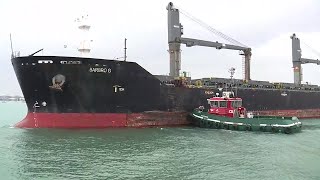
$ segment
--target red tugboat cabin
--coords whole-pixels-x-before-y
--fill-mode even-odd
[[[242,99],[240,98],[235,97],[233,92],[223,92],[222,97],[213,97],[209,99],[208,100],[208,104],[210,105],[209,114],[214,114],[220,116],[224,116],[234,118],[245,118],[246,116],[246,110],[243,106],[242,108]]]

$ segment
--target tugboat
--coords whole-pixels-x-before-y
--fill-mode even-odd
[[[242,106],[242,99],[234,96],[234,92],[230,91],[222,92],[222,96],[219,97],[218,95],[207,100],[210,107],[208,110],[205,110],[204,106],[194,109],[192,113],[190,114],[192,123],[193,124],[199,127],[204,128],[222,129],[244,131],[257,131],[277,133],[282,133],[289,134],[301,131],[302,124],[297,117],[283,117],[263,116],[255,115],[251,112],[247,112],[246,108]]]

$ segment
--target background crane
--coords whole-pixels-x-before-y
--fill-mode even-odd
[[[185,38],[181,37],[183,34],[183,27],[180,22],[179,13],[179,9],[175,8],[172,2],[170,2],[167,7],[168,13],[168,38],[170,58],[170,76],[174,77],[178,77],[180,73],[181,65],[181,50],[180,48],[181,44],[185,44],[187,47],[198,46],[213,47],[217,49],[223,49],[238,50],[242,53],[239,54],[244,56],[244,80],[249,81],[250,79],[250,68],[251,52],[251,48],[248,47],[229,37],[207,25],[198,19],[195,18],[184,12],[185,15],[210,31],[225,39],[234,44],[227,44],[221,43],[217,41],[215,42],[196,39],[189,38]]]
[[[294,80],[294,84],[299,85],[301,85],[302,77],[302,73],[301,64],[313,63],[314,64],[320,65],[320,62],[317,58],[316,60],[312,59],[302,58],[301,56],[300,39],[296,37],[296,33],[291,36],[292,42],[292,60],[293,66]]]

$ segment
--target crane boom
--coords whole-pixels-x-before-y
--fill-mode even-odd
[[[184,44],[186,44],[187,47],[198,46],[213,47],[217,49],[223,49],[238,50],[242,51],[249,50],[250,48],[234,45],[227,44],[221,43],[217,42],[219,41],[214,42],[202,40],[195,39],[189,38],[180,38],[180,42]]]
[[[311,63],[315,64],[320,65],[320,61],[318,59],[316,60],[304,58],[301,58],[301,63],[304,64]]]
[[[228,44],[221,43],[217,41],[215,42],[196,39],[190,38],[185,38],[181,37],[183,34],[183,27],[180,22],[179,17],[179,10],[173,7],[173,3],[170,2],[167,7],[168,13],[168,38],[170,58],[170,76],[176,77],[179,76],[179,72],[181,65],[181,55],[180,44],[184,44],[188,47],[197,46],[212,47],[218,49],[222,49],[237,50],[241,51],[240,55],[244,55],[245,59],[245,77],[244,77],[246,81],[250,80],[250,62],[252,53],[250,48],[243,46]]]

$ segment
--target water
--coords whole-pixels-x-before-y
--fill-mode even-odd
[[[304,127],[301,133],[291,135],[215,130],[185,127],[179,128],[116,129],[96,130],[68,130],[46,129],[18,129],[9,127],[23,117],[27,111],[24,103],[0,103],[0,169],[1,179],[142,179],[279,179],[286,180],[320,179],[320,120],[303,120]]]

